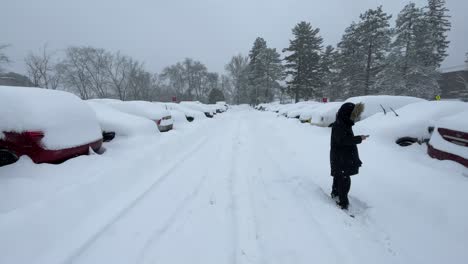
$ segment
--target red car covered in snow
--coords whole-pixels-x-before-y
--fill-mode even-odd
[[[74,95],[67,92],[25,87],[14,87],[0,86],[0,133],[0,166],[14,163],[20,156],[27,155],[36,163],[59,163],[76,156],[88,154],[90,150],[98,151],[102,144],[102,132],[93,110],[84,102]]]
[[[456,115],[440,120],[435,127],[428,145],[428,154],[433,158],[441,160],[451,160],[459,163],[468,168],[468,111],[464,111]]]

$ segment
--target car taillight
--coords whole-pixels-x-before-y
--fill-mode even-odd
[[[44,136],[44,133],[40,131],[27,131],[22,133],[24,136],[35,142],[37,142],[41,140]]]
[[[156,121],[157,125],[159,126],[161,122],[161,119],[157,120]]]

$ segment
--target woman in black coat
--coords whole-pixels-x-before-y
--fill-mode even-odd
[[[358,154],[357,144],[359,144],[369,136],[354,136],[352,128],[355,120],[359,120],[359,117],[363,110],[363,105],[358,103],[358,107],[352,103],[344,103],[336,114],[336,121],[332,124],[330,157],[331,175],[333,176],[332,197],[342,209],[348,209],[349,204],[348,195],[351,184],[350,176],[358,174],[359,168],[362,164]]]

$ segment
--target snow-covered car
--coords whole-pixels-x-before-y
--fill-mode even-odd
[[[294,107],[290,107],[288,111],[286,112],[286,116],[289,118],[294,118],[299,119],[303,109],[304,109],[311,105],[320,105],[320,103],[319,102],[311,101],[303,101],[305,102],[300,102],[296,103]]]
[[[215,103],[220,106],[223,112],[227,111],[229,109],[229,105],[225,102],[224,101],[220,101]]]
[[[451,160],[459,163],[468,168],[468,110],[456,114],[442,119],[441,119],[435,123],[435,127],[429,142],[428,143],[428,154],[433,158],[441,160]]]
[[[145,101],[123,101],[111,99],[94,99],[90,101],[106,104],[122,112],[146,118],[151,120],[157,124],[159,131],[164,132],[168,131],[173,129],[173,120],[170,114],[170,112],[163,107],[154,103]]]
[[[302,103],[293,103],[289,104],[285,104],[278,109],[278,114],[282,116],[286,117],[289,112],[297,109],[301,104]]]
[[[93,101],[87,101],[88,105],[93,109],[99,122],[101,128],[103,132],[103,136],[105,140],[107,134],[113,133],[116,137],[126,137],[142,135],[150,135],[159,134],[159,130],[154,124],[154,122],[146,118],[141,117],[123,112],[116,109],[108,105],[100,103]]]
[[[376,95],[371,95],[369,96],[361,96],[348,98],[345,102],[358,103],[363,103],[365,107],[360,120],[363,120],[377,113],[382,112],[390,112],[407,105],[413,103],[427,101],[420,98],[405,96]]]
[[[216,114],[216,109],[213,109],[213,107],[208,106],[199,102],[185,101],[183,101],[179,104],[185,106],[193,110],[200,111],[204,113],[206,117],[211,118]]]
[[[322,103],[319,103],[315,104],[311,104],[301,109],[299,119],[302,123],[311,123],[312,115],[313,115],[316,108],[317,108],[324,104]]]
[[[220,104],[209,104],[206,106],[209,106],[213,108],[216,112],[218,114],[223,113],[227,110],[225,106]]]
[[[370,134],[374,139],[386,141],[394,142],[402,146],[407,146],[417,142],[422,143],[428,141],[431,136],[431,129],[438,120],[468,110],[468,103],[453,101],[423,101],[404,106],[391,112],[383,113],[385,112],[378,113],[356,124],[355,129],[355,134]]]
[[[169,110],[172,111],[172,110],[177,111],[184,113],[186,120],[190,122],[197,120],[205,119],[207,117],[206,116],[203,111],[195,110],[185,105],[174,103],[160,103],[163,105]]]
[[[318,106],[311,111],[310,112],[310,124],[318,126],[327,127],[334,122],[335,122],[336,118],[336,114],[339,109],[343,103],[344,102],[329,102],[327,103],[323,103]]]
[[[102,136],[99,124],[93,111],[86,103],[76,96],[67,92],[37,88],[0,86],[0,130],[0,165],[6,165],[14,162],[21,156],[25,155],[30,157],[34,163],[59,163],[76,156],[88,154],[90,149],[98,152],[102,144]]]

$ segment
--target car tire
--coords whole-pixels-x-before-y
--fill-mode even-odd
[[[18,156],[15,154],[5,149],[0,149],[0,167],[11,164],[15,163],[18,159]]]
[[[409,146],[413,144],[418,142],[418,140],[417,138],[407,137],[404,137],[397,139],[395,143],[403,147]]]

